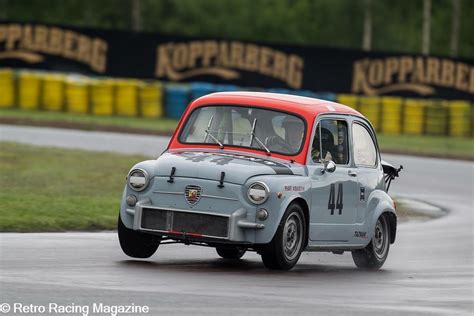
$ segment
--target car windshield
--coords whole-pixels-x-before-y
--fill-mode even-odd
[[[200,107],[193,111],[183,128],[179,137],[179,141],[183,143],[196,144],[216,144],[216,146],[229,146],[244,147],[287,155],[296,155],[301,149],[306,128],[304,121],[299,117],[291,114],[274,110],[243,106],[234,106],[220,105],[218,106],[208,106]]]

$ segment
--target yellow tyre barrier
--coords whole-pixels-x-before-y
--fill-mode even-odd
[[[336,100],[337,102],[350,107],[357,110],[358,108],[358,101],[359,97],[356,95],[343,94],[339,94],[336,96]]]
[[[381,130],[380,113],[380,109],[381,105],[379,97],[359,97],[359,103],[358,110],[371,122],[375,130],[379,131]]]
[[[426,110],[425,133],[429,135],[448,135],[448,109],[445,102],[440,100],[433,100],[429,102],[428,101]]]
[[[466,137],[470,136],[471,120],[471,106],[469,102],[460,100],[449,101],[449,135],[456,137]]]
[[[0,108],[9,108],[14,106],[15,98],[15,82],[14,73],[12,69],[0,69]]]
[[[424,131],[424,122],[425,104],[423,100],[415,99],[405,99],[404,107],[403,124],[403,133],[405,134],[418,135],[422,135]]]
[[[70,76],[66,81],[66,108],[67,112],[74,113],[87,113],[89,106],[89,92],[88,81],[86,78],[77,76]]]
[[[150,83],[141,85],[139,91],[139,95],[140,111],[143,117],[154,118],[158,118],[163,116],[163,106],[164,108],[163,99],[163,87],[161,83]]]
[[[123,116],[138,116],[138,81],[134,80],[118,80],[116,83],[116,102],[115,104],[116,114]]]
[[[19,73],[18,78],[19,89],[18,94],[18,98],[19,108],[29,110],[32,109],[39,109],[40,81],[40,76],[36,73],[23,71]]]
[[[104,80],[98,80],[93,83],[91,89],[91,96],[92,114],[97,115],[112,115],[114,112],[114,87],[115,85],[114,80],[108,79]]]
[[[41,102],[43,109],[54,111],[62,111],[65,101],[65,91],[64,87],[65,83],[63,75],[55,74],[46,74],[42,76],[42,91],[41,96],[42,102]]]
[[[401,133],[402,107],[403,103],[403,99],[399,97],[382,97],[382,116],[381,129],[383,133],[395,135],[399,135]]]

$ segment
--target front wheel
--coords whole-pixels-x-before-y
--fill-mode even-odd
[[[148,258],[152,256],[156,251],[160,243],[161,238],[157,236],[143,233],[127,228],[123,223],[119,215],[118,222],[118,235],[119,241],[121,248],[125,254],[131,257],[136,258]]]
[[[304,246],[306,235],[306,230],[304,214],[303,210],[299,204],[292,204],[286,210],[275,235],[273,239],[269,244],[264,246],[260,251],[264,265],[269,269],[276,270],[290,270],[298,261]]]
[[[246,249],[244,248],[232,248],[216,247],[216,250],[219,256],[225,259],[230,259],[235,260],[239,259],[246,253]]]
[[[352,252],[353,261],[359,269],[370,270],[376,270],[380,269],[383,265],[388,255],[390,246],[390,233],[388,223],[386,217],[383,215],[378,218],[375,226],[374,235],[371,241],[364,249],[356,250]]]

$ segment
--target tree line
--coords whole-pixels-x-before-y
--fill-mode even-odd
[[[26,21],[63,24],[67,25],[152,32],[158,32],[173,35],[226,38],[285,44],[311,45],[380,51],[418,53],[474,59],[474,0],[468,0],[99,0],[0,0],[0,19],[15,21]]]

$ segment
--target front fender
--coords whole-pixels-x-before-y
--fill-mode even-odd
[[[283,216],[288,206],[296,200],[306,203],[306,210],[311,203],[310,199],[311,195],[310,192],[311,184],[308,178],[304,176],[298,176],[290,175],[286,176],[278,175],[269,175],[267,176],[259,176],[249,179],[247,183],[246,188],[252,183],[256,181],[261,181],[266,183],[270,190],[270,195],[267,201],[261,205],[257,206],[257,209],[264,208],[268,211],[269,215],[265,221],[256,220],[257,223],[265,224],[265,229],[257,230],[255,236],[255,243],[260,244],[265,244],[271,242],[277,230]]]
[[[147,160],[136,164],[130,169],[129,173],[134,169],[141,169],[146,171],[150,177],[150,181],[147,188],[141,192],[137,192],[129,188],[126,183],[124,189],[122,196],[120,207],[120,216],[124,226],[130,229],[133,229],[134,217],[135,207],[128,207],[126,203],[126,198],[128,194],[134,194],[137,198],[139,202],[143,200],[147,195],[150,188],[152,187],[154,179],[154,170],[156,162],[155,160]]]
[[[369,236],[373,237],[375,225],[377,220],[382,214],[387,213],[390,227],[391,235],[391,242],[392,244],[395,240],[397,224],[397,217],[396,212],[392,198],[385,192],[381,190],[374,190],[369,197],[367,206],[368,210],[368,214],[367,218],[368,222],[368,228]]]

